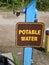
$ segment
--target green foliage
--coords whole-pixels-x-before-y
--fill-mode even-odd
[[[5,3],[1,2],[0,3],[0,7],[3,7],[7,6],[7,3],[3,2]]]
[[[42,52],[44,55],[49,56],[49,51],[48,53],[45,49],[45,51],[42,51]]]
[[[2,1],[1,3],[0,1],[0,8],[3,4]]]
[[[49,0],[40,0],[40,2],[37,0],[37,9],[39,10],[41,10],[45,11],[49,9]]]
[[[12,5],[11,4],[7,4],[7,9],[12,9]]]
[[[13,8],[18,9],[22,9],[28,5],[32,0],[0,0],[0,7],[7,7],[8,9],[12,8],[11,9]],[[49,0],[37,0],[37,9],[41,11],[48,11],[49,9]]]
[[[17,59],[16,54],[11,54],[13,55],[14,63],[16,65],[18,65],[18,63]]]

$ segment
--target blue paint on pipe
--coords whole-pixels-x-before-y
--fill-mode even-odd
[[[32,48],[25,48],[24,51],[24,65],[31,65],[31,61],[32,55]]]
[[[38,18],[38,13],[36,9],[36,0],[33,0],[23,11],[25,14],[25,22],[34,22],[34,20]],[[33,53],[32,55],[33,49],[34,48],[29,47],[27,48],[25,48],[24,51],[24,65],[31,65],[32,64],[31,60],[32,60]]]
[[[33,0],[25,9],[24,8],[22,12],[25,13],[25,22],[35,22],[33,21],[38,20],[38,10],[36,8],[36,0]]]
[[[26,15],[25,22],[34,22],[35,18],[36,10],[36,0],[33,0],[26,8]]]

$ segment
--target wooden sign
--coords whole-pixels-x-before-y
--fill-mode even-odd
[[[41,47],[43,42],[43,38],[44,28],[44,24],[42,23],[37,22],[39,23],[29,23],[21,22],[23,23],[18,23],[16,26],[16,45],[20,47]]]

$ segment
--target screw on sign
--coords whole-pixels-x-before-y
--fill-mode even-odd
[[[16,37],[16,42],[17,46],[22,47],[29,47],[27,46],[32,47],[41,47],[42,46],[43,38],[44,28],[44,24],[42,23],[37,22],[39,23],[18,23],[16,26],[16,31],[17,29],[16,35],[17,39]]]

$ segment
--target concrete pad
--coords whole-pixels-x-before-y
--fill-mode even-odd
[[[0,55],[3,56],[8,57],[10,60],[9,59],[8,62],[9,64],[7,65],[15,65],[10,61],[11,60],[13,61],[12,53],[5,53]],[[1,62],[0,65],[3,65]]]

